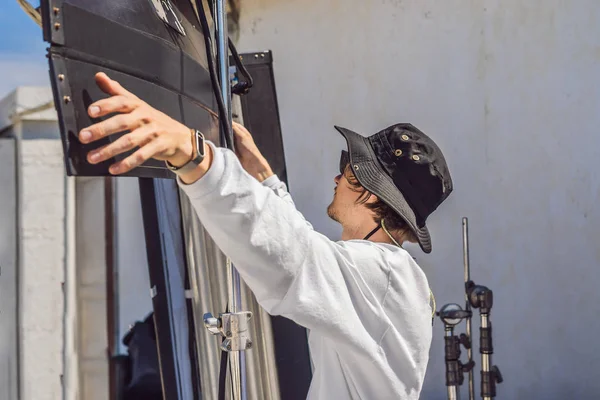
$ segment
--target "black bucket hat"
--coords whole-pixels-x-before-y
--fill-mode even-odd
[[[417,237],[421,248],[426,254],[431,252],[431,237],[425,222],[427,218],[452,192],[453,186],[449,170],[442,152],[432,139],[411,124],[401,123],[389,127],[371,136],[366,137],[345,128],[334,126],[347,140],[350,165],[354,174],[361,185],[389,206],[405,220]]]

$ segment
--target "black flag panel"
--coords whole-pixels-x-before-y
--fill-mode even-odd
[[[111,164],[127,156],[132,152],[93,166],[86,161],[87,152],[117,139],[119,134],[85,146],[77,140],[78,131],[96,122],[87,115],[87,107],[93,102],[109,96],[99,90],[92,77],[98,72],[105,72],[152,106],[184,124],[200,129],[212,141],[219,143],[215,106],[207,66],[204,42],[194,11],[189,1],[173,1],[169,13],[171,21],[176,16],[184,34],[162,20],[151,1],[129,0],[108,1],[86,0],[44,0],[42,4],[44,39],[52,45],[49,50],[50,74],[60,125],[68,175],[98,176],[109,175],[108,168]],[[174,178],[161,162],[150,160],[142,166],[130,172],[126,176]]]

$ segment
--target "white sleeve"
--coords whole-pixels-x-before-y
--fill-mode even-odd
[[[295,204],[286,186],[285,182],[281,181],[278,176],[274,174],[262,182],[263,185],[270,188],[272,190],[281,198],[295,206]],[[307,225],[312,229],[312,224],[306,221]]]
[[[365,245],[358,251],[343,242],[335,242],[313,230],[292,203],[279,196],[270,188],[260,183],[244,171],[234,153],[227,149],[217,148],[211,142],[214,154],[212,166],[204,176],[193,184],[186,185],[179,181],[180,186],[190,199],[204,227],[222,251],[229,256],[243,279],[255,295],[260,305],[273,315],[283,315],[309,329],[355,342],[364,336],[365,330],[361,328],[362,322],[355,308],[356,302],[373,306],[383,300],[366,289],[356,257],[376,259],[376,251]]]
[[[274,191],[278,196],[284,199],[289,202],[293,203],[291,196],[288,191],[285,183],[280,180],[278,176],[274,174],[263,181],[262,184],[267,187]]]

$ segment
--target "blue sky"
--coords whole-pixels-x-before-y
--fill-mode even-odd
[[[49,85],[48,74],[48,65],[46,57],[46,51],[47,45],[43,40],[41,28],[34,23],[23,11],[16,0],[2,0],[2,6],[0,10],[0,57],[0,99],[18,86],[27,85]],[[39,6],[39,0],[29,0],[35,7]]]

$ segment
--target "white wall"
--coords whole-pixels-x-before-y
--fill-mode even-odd
[[[600,95],[600,2],[590,0],[562,1],[557,0],[455,1],[369,1],[245,0],[242,4],[240,51],[273,49],[276,77],[291,191],[299,208],[317,229],[337,239],[339,227],[326,218],[325,209],[331,199],[339,152],[345,144],[333,128],[335,123],[369,135],[395,122],[411,122],[432,136],[444,151],[455,182],[455,192],[428,221],[433,237],[433,254],[424,256],[414,245],[411,250],[427,274],[440,306],[448,302],[463,302],[462,281],[461,216],[470,218],[472,279],[494,290],[494,361],[500,368],[506,381],[497,387],[499,399],[591,399],[600,396],[600,345],[596,339],[600,321],[595,317],[600,311],[598,288],[600,284],[598,237],[600,233],[600,175],[596,167],[600,149],[598,136]],[[445,398],[442,326],[438,319],[434,331],[435,336],[423,399]]]
[[[1,341],[3,367],[11,371],[3,381],[1,398],[9,400],[48,399],[63,398],[63,387],[71,394],[73,375],[76,365],[71,362],[74,358],[73,339],[66,343],[65,338],[73,338],[74,313],[73,282],[69,277],[74,267],[74,257],[71,225],[73,221],[73,181],[65,177],[62,153],[50,89],[42,87],[20,87],[0,100],[0,124],[3,146],[2,218],[3,244],[0,248],[2,259],[2,313],[3,333]],[[13,247],[12,259],[7,256]]]
[[[50,88],[20,87],[0,101],[1,159],[0,189],[2,210],[0,220],[3,235],[0,247],[1,278],[0,335],[0,396],[1,400],[88,399],[108,399],[108,377],[106,323],[106,270],[104,232],[104,179],[76,179],[65,177],[62,147]]]
[[[20,199],[21,223],[19,235],[22,249],[19,276],[19,302],[20,328],[19,335],[21,400],[54,400],[62,397],[63,351],[63,315],[64,309],[62,284],[64,280],[65,234],[64,228],[65,206],[64,170],[62,156],[62,146],[58,140],[39,139],[21,141],[21,195]]]
[[[152,310],[152,302],[150,292],[149,274],[140,196],[138,178],[117,178],[117,229],[116,233],[118,245],[116,250],[118,254],[117,264],[119,277],[119,314],[120,320],[119,329],[120,339],[118,344],[121,352],[125,354],[127,350],[121,341],[122,337],[127,333],[129,326],[144,319]]]

